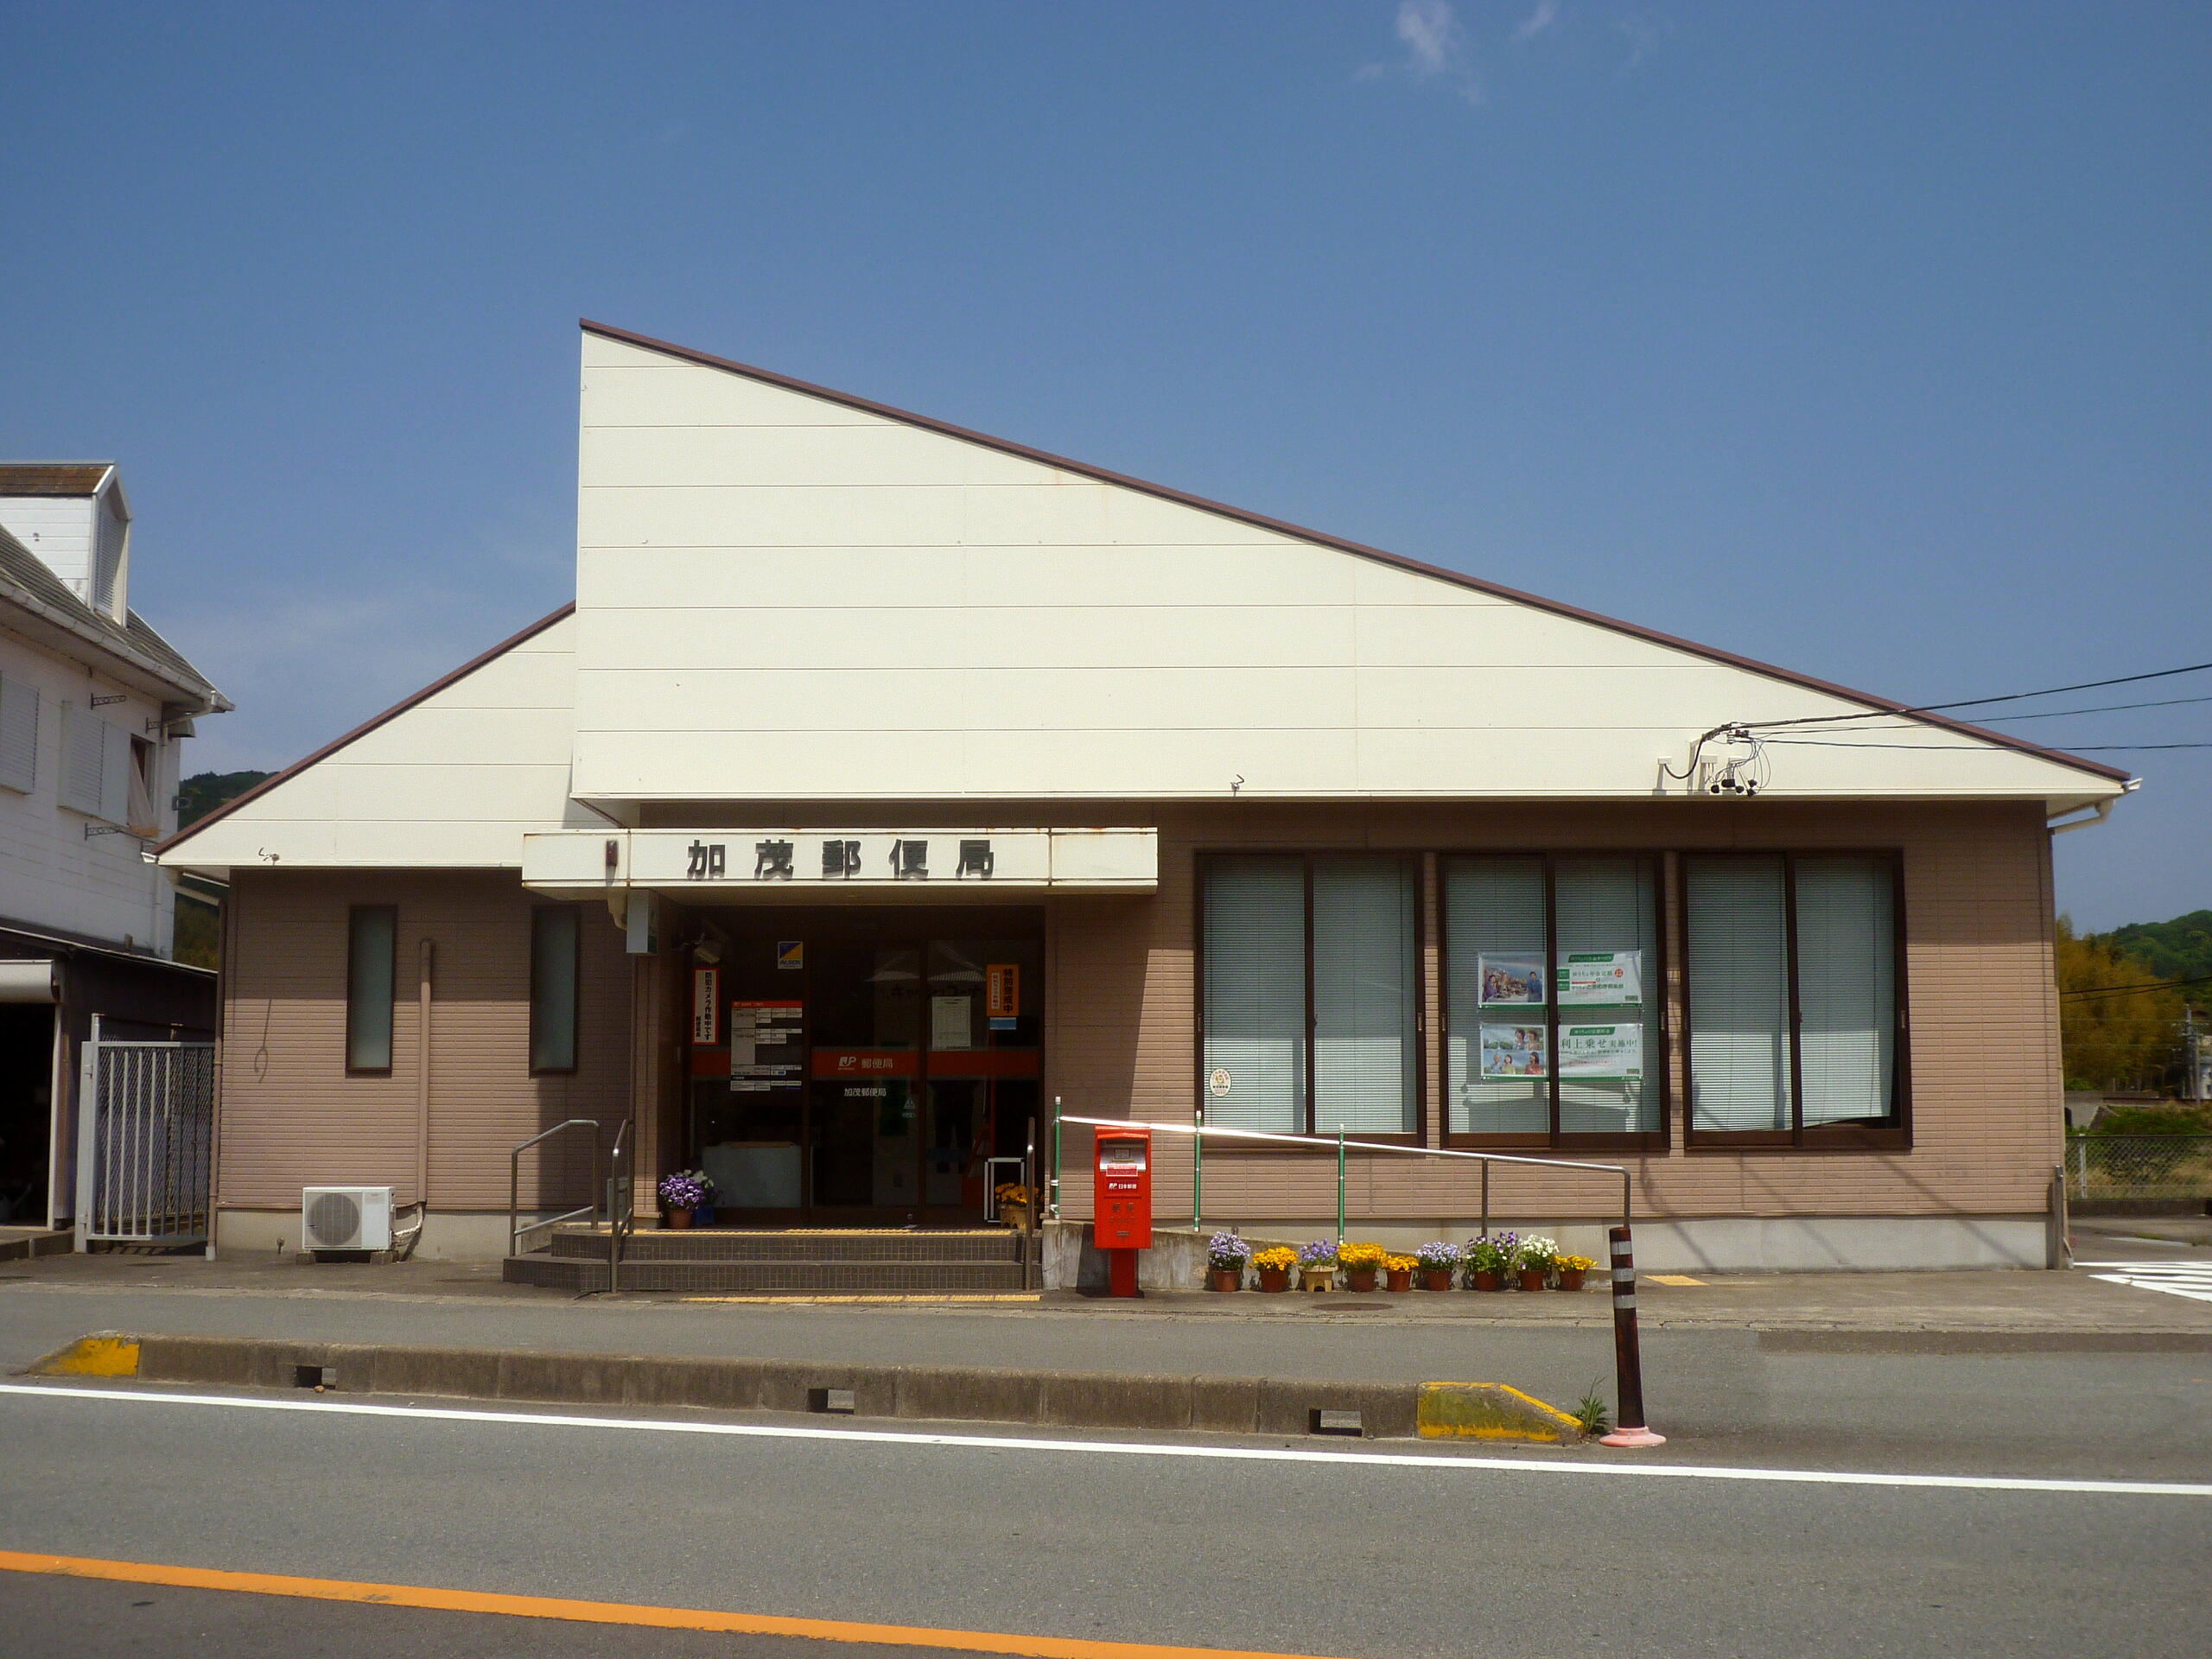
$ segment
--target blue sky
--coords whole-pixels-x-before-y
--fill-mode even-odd
[[[0,454],[120,458],[136,513],[134,600],[239,702],[197,747],[200,766],[281,765],[570,596],[576,318],[585,315],[815,379],[1874,690],[1923,702],[1991,694],[2212,658],[2206,527],[2212,519],[2212,11],[2186,5],[1700,5],[1675,0],[1161,4],[76,5],[0,3],[0,172],[10,211],[0,275]],[[2120,756],[2148,780],[2107,826],[2058,841],[2061,902],[2094,927],[2211,905],[2212,751]],[[2149,743],[2212,738],[2212,704],[2020,724],[2050,741]],[[2212,694],[2212,674],[2145,695]]]

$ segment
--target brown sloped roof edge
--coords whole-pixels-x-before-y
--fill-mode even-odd
[[[574,600],[569,601],[333,741],[257,784],[191,825],[179,830],[151,849],[157,858],[250,803],[477,671],[571,614],[576,607]]]
[[[579,321],[586,332],[701,365],[732,372],[1160,499],[1528,606],[1815,691],[1866,705],[1872,711],[1905,715],[1937,728],[2116,781],[2126,782],[2133,775],[2126,770],[1935,714],[1916,712],[1912,706],[1553,600],[1165,486],[753,365],[588,319]]]

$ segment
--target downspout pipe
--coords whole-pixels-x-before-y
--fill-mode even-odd
[[[414,1224],[403,1243],[395,1239],[395,1253],[402,1259],[410,1258],[427,1223],[432,1070],[432,1020],[435,947],[433,940],[426,937],[418,944],[416,1120]]]

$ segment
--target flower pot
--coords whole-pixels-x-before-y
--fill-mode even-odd
[[[1584,1289],[1586,1269],[1576,1268],[1573,1269],[1562,1268],[1559,1270],[1559,1287],[1561,1291],[1580,1292]]]
[[[1449,1291],[1452,1287],[1452,1273],[1449,1268],[1426,1268],[1421,1274],[1423,1289],[1434,1292]]]
[[[1281,1293],[1288,1290],[1288,1273],[1287,1269],[1263,1268],[1258,1269],[1259,1290],[1262,1292]]]
[[[1497,1271],[1484,1270],[1471,1270],[1468,1276],[1470,1287],[1476,1291],[1498,1292],[1502,1286],[1501,1275]]]
[[[1394,1293],[1402,1293],[1411,1290],[1412,1271],[1408,1269],[1386,1270],[1386,1290]]]
[[[1026,1230],[1028,1222],[1029,1210],[1027,1205],[1007,1203],[1001,1205],[998,1211],[998,1221],[1003,1225],[1017,1230]]]
[[[1549,1271],[1544,1268],[1523,1268],[1517,1270],[1518,1287],[1523,1291],[1542,1291],[1545,1287]]]
[[[1374,1268],[1352,1268],[1345,1270],[1346,1287],[1349,1291],[1371,1293],[1376,1289],[1376,1273]]]
[[[1243,1274],[1241,1268],[1209,1267],[1208,1274],[1208,1289],[1216,1292],[1234,1292],[1241,1290],[1243,1283]]]
[[[1332,1267],[1301,1267],[1301,1288],[1310,1292],[1325,1292],[1333,1290],[1335,1269]]]
[[[665,1225],[671,1230],[687,1230],[692,1227],[695,1217],[692,1208],[671,1208],[666,1211]]]

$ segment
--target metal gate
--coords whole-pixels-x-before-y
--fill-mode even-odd
[[[77,1147],[76,1248],[81,1251],[96,1240],[169,1247],[203,1243],[208,1240],[214,1103],[214,1044],[207,1042],[104,1040],[97,1015],[81,1055]]]

